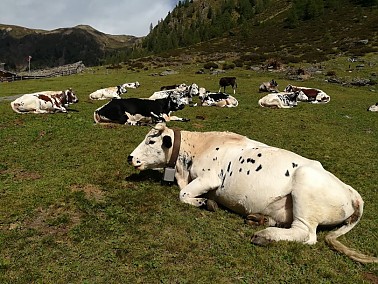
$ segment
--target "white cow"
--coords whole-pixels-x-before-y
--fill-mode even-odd
[[[264,92],[275,93],[279,92],[278,88],[278,83],[273,79],[269,82],[263,82],[259,87],[259,92]]]
[[[186,104],[187,105],[191,104],[193,96],[195,96],[199,95],[199,88],[197,84],[193,83],[192,85],[188,86],[186,84],[182,84],[175,88],[176,89],[171,89],[159,91],[154,92],[148,99],[154,100],[164,98],[171,96],[175,97]]]
[[[303,92],[299,91],[300,92],[287,92],[271,93],[261,98],[258,102],[258,103],[261,107],[278,108],[291,108],[295,106],[297,106],[297,102],[300,101],[307,101],[307,97]]]
[[[205,205],[209,201],[203,196],[208,193],[208,198],[240,214],[254,217],[265,216],[270,226],[275,225],[279,227],[269,227],[254,234],[251,242],[263,245],[273,241],[295,241],[307,244],[315,244],[317,240],[316,230],[319,225],[339,226],[326,236],[326,241],[335,249],[360,262],[378,262],[378,258],[367,256],[350,249],[339,242],[337,238],[351,230],[358,222],[362,216],[364,202],[358,192],[323,168],[320,162],[308,159],[289,151],[273,147],[231,132],[191,132],[168,128],[164,123],[159,123],[146,135],[144,139],[130,155],[127,160],[138,170],[163,168],[170,164],[175,168],[175,175],[180,191],[179,197],[181,201],[198,207]]]
[[[89,98],[93,100],[100,100],[111,99],[116,98],[117,99],[121,98],[121,95],[128,92],[124,85],[119,85],[115,87],[109,87],[97,90],[89,95]]]
[[[25,94],[15,100],[11,102],[11,106],[14,111],[18,113],[35,113],[39,114],[42,113],[46,113],[67,112],[67,108],[69,104],[77,103],[78,99],[72,89],[68,89],[64,91],[42,91],[34,93],[29,94]]]
[[[369,111],[374,112],[378,112],[378,101],[376,104],[369,107],[368,110]]]
[[[130,88],[135,89],[141,86],[140,85],[140,84],[137,80],[136,82],[128,83],[123,84],[122,86],[125,88]]]
[[[294,86],[289,84],[284,90],[286,92],[296,92],[300,91],[304,93],[307,97],[307,102],[316,103],[328,103],[330,100],[330,96],[328,95],[323,91],[319,89],[315,88],[304,87]]]

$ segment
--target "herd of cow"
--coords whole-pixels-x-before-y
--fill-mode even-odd
[[[180,192],[179,197],[182,202],[198,207],[204,206],[210,209],[216,208],[219,204],[246,217],[249,223],[269,226],[252,236],[252,243],[262,245],[278,241],[293,241],[309,244],[317,243],[317,226],[335,226],[335,230],[328,233],[324,239],[334,249],[361,263],[378,263],[378,258],[365,255],[349,248],[339,242],[337,238],[347,233],[361,220],[364,202],[359,193],[351,187],[323,168],[320,162],[303,157],[292,152],[267,145],[232,132],[190,132],[167,127],[165,122],[172,120],[188,121],[188,119],[171,116],[171,112],[182,109],[187,105],[197,106],[193,101],[193,96],[199,96],[201,106],[237,107],[238,103],[236,98],[225,93],[226,87],[231,86],[235,94],[237,86],[235,77],[223,77],[219,82],[219,92],[209,92],[195,84],[188,86],[184,84],[163,87],[148,98],[120,98],[130,88],[136,88],[140,86],[139,82],[125,84],[95,91],[89,95],[89,99],[98,100],[110,99],[107,103],[94,111],[95,123],[113,122],[132,125],[151,123],[155,125],[129,156],[127,161],[138,170],[153,169],[170,169],[172,180],[176,179]],[[297,102],[326,103],[331,99],[323,90],[288,85],[283,92],[278,92],[276,80],[261,84],[259,91],[270,93],[258,101],[261,107],[288,108],[295,106]],[[32,113],[67,112],[67,105],[79,102],[73,91],[71,89],[59,92],[48,91],[24,95],[11,103],[12,109],[19,113],[34,112]],[[378,103],[368,109],[372,111],[378,111]]]

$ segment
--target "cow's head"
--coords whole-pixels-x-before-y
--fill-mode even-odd
[[[118,85],[117,88],[117,95],[120,95],[128,92],[127,91],[125,84],[121,85]]]
[[[178,95],[170,94],[168,97],[168,105],[169,111],[175,111],[183,109],[183,108],[191,102],[191,99],[184,95],[180,92],[180,94]]]
[[[195,83],[193,83],[189,88],[189,95],[191,96],[195,96],[199,95],[199,86]]]
[[[170,155],[172,151],[173,139],[174,134],[172,130],[166,127],[165,123],[158,123],[155,127],[151,129],[144,139],[134,150],[128,157],[128,162],[132,165],[139,170],[162,168],[166,166],[169,160]]]
[[[71,88],[70,89],[63,91],[65,95],[66,101],[67,104],[71,104],[76,103],[79,101],[77,96],[75,94]]]
[[[286,92],[294,92],[295,90],[294,91],[294,86],[293,86],[289,84],[284,90]]]

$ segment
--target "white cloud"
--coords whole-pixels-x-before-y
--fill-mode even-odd
[[[16,25],[31,28],[49,30],[58,28],[71,27],[82,24],[89,25],[102,32],[110,34],[122,34],[138,36],[143,36],[148,34],[151,22],[155,26],[160,19],[164,19],[170,10],[171,12],[179,0],[84,0],[62,0],[58,1],[44,0],[2,0],[0,12],[0,23],[5,24]]]

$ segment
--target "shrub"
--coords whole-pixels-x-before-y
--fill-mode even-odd
[[[219,67],[218,64],[217,64],[214,62],[209,62],[205,64],[204,63],[204,68],[207,69],[217,69]]]
[[[224,63],[222,67],[223,71],[224,70],[234,69],[236,67],[234,63]]]

